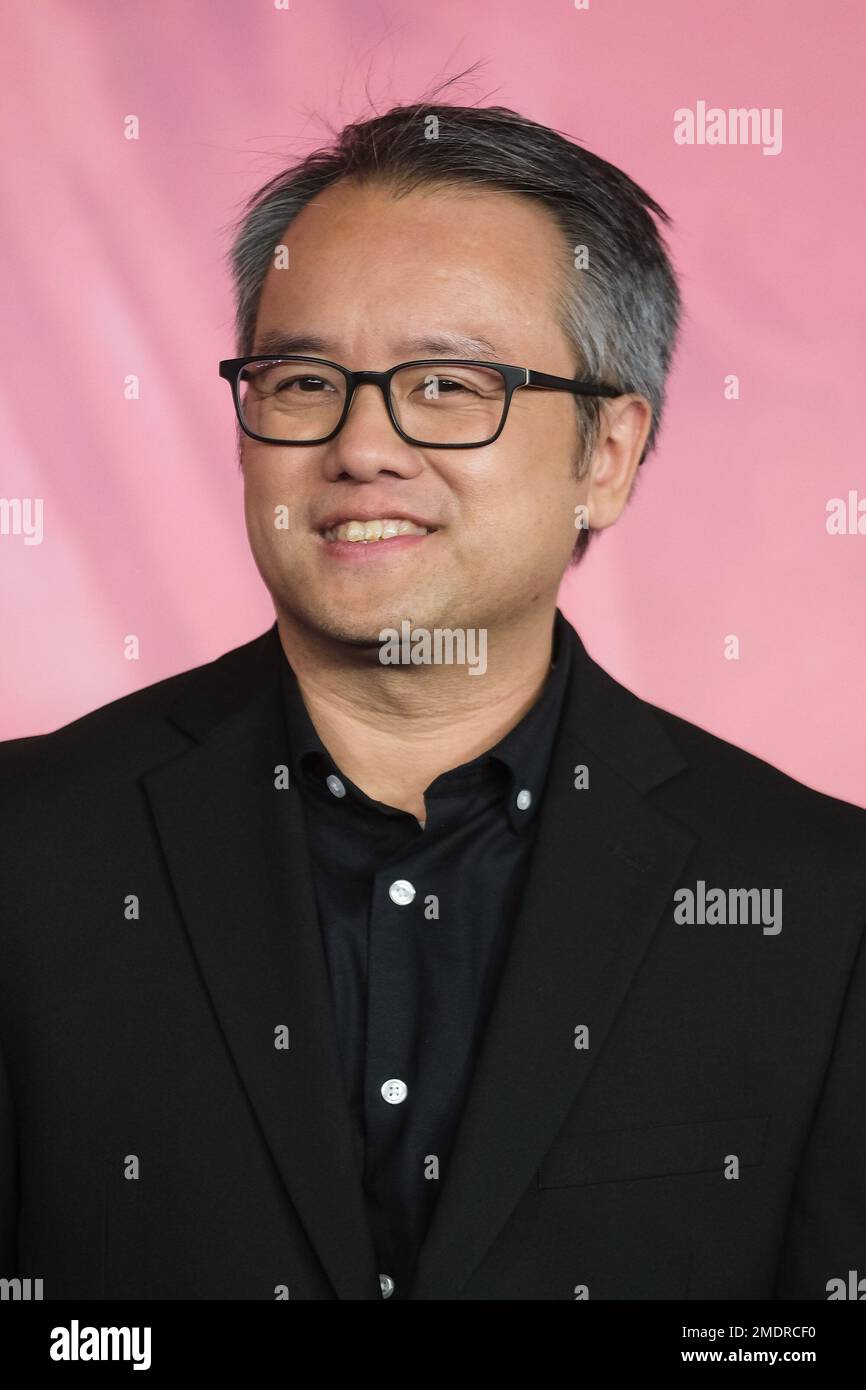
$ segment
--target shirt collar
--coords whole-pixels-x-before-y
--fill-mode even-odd
[[[571,644],[567,639],[567,621],[557,607],[554,620],[550,670],[539,697],[518,723],[493,747],[466,763],[436,777],[424,794],[435,796],[438,791],[452,791],[460,785],[492,773],[501,776],[509,823],[518,834],[533,820],[539,806],[571,670]],[[287,658],[281,662],[281,677],[289,741],[291,775],[301,783],[312,779],[319,785],[334,776],[350,794],[369,806],[385,811],[342,774],[319,737],[303,701],[298,681]]]

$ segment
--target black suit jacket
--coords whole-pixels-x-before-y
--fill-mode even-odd
[[[598,667],[572,632],[575,668],[540,813],[538,841],[494,1010],[415,1281],[397,1294],[417,1299],[826,1299],[828,1280],[866,1274],[866,1106],[864,1102],[866,811],[807,789],[753,756],[636,697]],[[277,671],[283,658],[275,628],[217,660],[123,698],[51,734],[0,744],[0,1164],[0,1276],[43,1278],[45,1298],[380,1299],[379,1270],[366,1221],[296,790],[275,785],[288,753]],[[783,889],[783,930],[769,935],[760,924],[688,925],[675,921],[674,893],[701,880],[710,887]],[[587,766],[589,788],[575,789],[575,767]]]

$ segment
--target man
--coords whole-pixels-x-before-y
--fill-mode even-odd
[[[274,628],[216,661],[123,698],[55,733],[4,744],[0,1023],[3,1064],[2,1274],[43,1279],[45,1297],[209,1299],[825,1299],[866,1267],[866,1115],[862,1104],[866,986],[866,816],[635,696],[597,667],[555,605],[561,577],[592,535],[617,521],[656,437],[680,309],[676,281],[654,219],[665,213],[624,174],[557,134],[505,110],[438,105],[398,109],[360,125],[259,191],[244,214],[233,249],[240,357],[221,363],[237,407],[249,543],[277,612]]]

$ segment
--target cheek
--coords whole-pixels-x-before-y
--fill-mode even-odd
[[[289,479],[289,471],[285,461],[276,456],[280,452],[275,450],[273,455],[260,455],[253,450],[244,455],[243,469],[244,489],[244,507],[248,534],[266,544],[273,545],[297,524],[297,508],[293,503],[293,491]]]
[[[264,530],[264,517],[267,504],[267,496],[264,485],[262,474],[258,471],[246,469],[244,476],[244,508],[248,533],[251,537],[258,537],[262,535]]]
[[[575,456],[570,452],[566,430],[515,434],[485,476],[488,489],[487,510],[498,517],[500,529],[522,533],[529,545],[541,544],[555,554],[560,546],[569,551],[574,518],[574,509],[579,500],[580,485],[577,480]]]

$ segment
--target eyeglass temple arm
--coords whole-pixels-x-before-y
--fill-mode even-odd
[[[589,382],[583,382],[569,379],[537,371],[527,370],[525,385],[555,390],[568,391],[575,394],[614,397],[624,394],[620,388]]]

